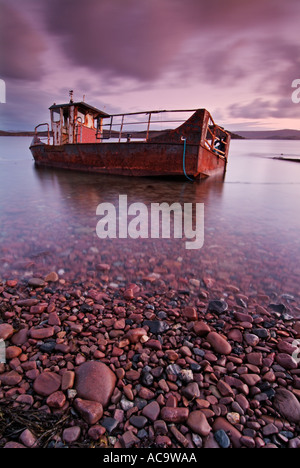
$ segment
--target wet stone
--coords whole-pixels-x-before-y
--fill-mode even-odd
[[[135,434],[131,431],[126,431],[121,437],[121,444],[123,448],[131,448],[137,445],[140,441],[140,439],[134,435]]]
[[[269,303],[269,308],[276,312],[281,313],[279,314],[284,314],[282,313],[286,312],[286,306],[283,304],[277,304],[271,303],[270,305]]]
[[[231,353],[232,349],[231,345],[222,336],[215,332],[210,332],[206,338],[207,340],[211,345],[214,350],[215,351],[220,354],[224,354],[227,355]]]
[[[158,420],[157,419],[160,413],[160,408],[159,404],[155,401],[153,401],[145,406],[142,411],[142,414],[146,417],[152,421]]]
[[[107,431],[110,434],[118,427],[119,423],[120,422],[116,419],[111,417],[106,417],[101,420],[101,424]]]
[[[142,428],[147,424],[148,420],[145,416],[141,416],[133,415],[129,420],[132,425],[137,428],[140,429]]]
[[[227,311],[228,309],[228,305],[225,301],[219,300],[213,300],[215,301],[210,301],[208,307],[208,311],[213,312],[215,312],[220,315]]]
[[[21,375],[17,372],[13,370],[12,371],[2,374],[0,374],[0,382],[1,382],[3,386],[15,386],[19,384],[22,380],[22,375]]]
[[[60,388],[61,382],[61,378],[58,374],[51,372],[42,372],[42,373],[38,375],[34,382],[33,387],[36,393],[43,396],[48,396],[55,392]]]
[[[78,398],[74,401],[74,406],[88,424],[92,425],[98,422],[101,418],[103,414],[103,408],[101,403],[94,401],[85,400]]]
[[[263,328],[254,328],[256,329],[252,329],[252,333],[254,334],[260,338],[264,339],[268,338],[269,334],[268,330],[267,330]]]
[[[185,422],[188,417],[189,413],[189,412],[188,408],[178,407],[174,408],[165,406],[167,407],[162,407],[161,414],[161,418],[165,421],[171,423],[181,423]]]
[[[214,437],[220,447],[225,449],[230,447],[231,442],[225,431],[222,428],[214,433]]]
[[[79,439],[81,432],[81,428],[78,426],[75,426],[71,427],[64,429],[62,436],[63,440],[68,444],[71,444],[75,442]]]
[[[6,340],[10,338],[13,334],[14,330],[12,326],[9,324],[3,323],[5,324],[0,324],[0,339]]]
[[[28,282],[28,286],[32,287],[33,288],[40,288],[45,286],[45,281],[43,279],[39,278],[30,278]]]
[[[204,437],[208,436],[212,429],[210,425],[209,425],[205,415],[201,410],[197,410],[199,411],[194,411],[190,413],[187,420],[187,424],[192,431]]]
[[[290,370],[297,369],[298,365],[297,361],[291,356],[289,354],[283,353],[279,353],[276,357],[277,363],[285,369]]]
[[[54,341],[52,342],[46,342],[40,345],[39,349],[41,352],[51,354],[55,348],[56,344],[56,342]]]
[[[238,429],[237,429],[229,422],[224,418],[223,417],[219,417],[214,421],[213,426],[213,430],[216,432],[220,430],[224,430],[227,434],[231,441],[231,442],[235,448],[240,448],[241,444],[240,440],[242,436]]]
[[[75,389],[76,389],[80,398],[99,402],[105,407],[108,403],[114,391],[116,382],[116,377],[109,367],[103,363],[95,361],[89,361],[81,364],[76,371]]]
[[[197,336],[206,336],[211,330],[209,326],[209,325],[202,321],[196,321],[193,326],[193,329]]]
[[[159,334],[163,333],[169,329],[169,325],[164,321],[156,321],[146,320],[143,322],[143,326],[148,326],[151,333],[155,334]]]
[[[300,403],[294,394],[288,390],[283,388],[277,388],[275,396],[273,402],[274,406],[284,418],[291,422],[299,424],[300,420]]]
[[[169,364],[166,369],[166,373],[169,374],[179,376],[181,372],[181,367],[176,364]]]

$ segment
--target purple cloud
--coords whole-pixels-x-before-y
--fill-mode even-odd
[[[46,47],[43,35],[38,32],[20,11],[8,4],[8,2],[1,2],[0,7],[1,26],[0,29],[0,72],[1,78],[8,79],[34,80],[39,80],[44,72],[42,65],[42,55],[45,51]]]
[[[7,103],[6,112],[16,116],[22,107],[37,92],[42,93],[45,108],[53,101],[66,95],[69,87],[73,87],[80,95],[86,93],[96,99],[96,104],[101,106],[102,96],[109,96],[113,107],[118,106],[117,96],[145,91],[145,96],[155,89],[161,97],[164,90],[174,94],[174,103],[180,94],[188,95],[188,89],[194,90],[190,98],[192,105],[212,105],[226,115],[225,104],[231,117],[246,118],[294,116],[296,108],[289,108],[290,88],[292,80],[300,78],[299,33],[298,19],[300,12],[300,0],[253,0],[249,3],[238,0],[91,0],[21,0],[1,0],[2,22],[0,45],[0,78],[8,79],[8,90],[20,86],[19,98]],[[22,89],[22,84],[37,82],[36,87]],[[144,106],[143,102],[133,103],[129,105]],[[218,101],[213,100],[217,89]]]

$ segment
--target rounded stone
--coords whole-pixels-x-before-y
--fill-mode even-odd
[[[129,330],[124,337],[125,338],[127,338],[130,342],[130,343],[134,344],[138,343],[143,336],[147,335],[147,333],[145,329],[143,328],[136,328]]]
[[[293,357],[286,353],[279,353],[276,357],[276,359],[277,363],[285,369],[290,370],[297,369],[298,365],[296,361]]]
[[[75,409],[80,413],[82,417],[87,423],[91,425],[95,424],[102,418],[103,414],[103,407],[101,403],[94,401],[86,400],[80,399],[82,398],[77,398],[74,403]]]
[[[198,316],[197,315],[197,311],[194,307],[188,306],[183,310],[183,315],[186,319],[190,321],[194,321],[197,320]]]
[[[78,426],[72,426],[74,427],[69,427],[64,430],[62,436],[63,440],[68,444],[70,444],[76,442],[80,436],[81,430],[82,429]]]
[[[227,355],[231,353],[232,349],[231,345],[227,342],[225,338],[224,338],[216,332],[210,332],[207,337],[207,340],[211,345],[215,352],[222,354]]]
[[[152,421],[158,420],[157,419],[159,415],[160,411],[160,409],[159,404],[155,401],[153,401],[147,405],[143,408],[142,414]]]
[[[23,345],[27,341],[28,337],[28,328],[26,327],[22,329],[21,329],[16,333],[12,336],[11,341],[14,345],[19,346]]]
[[[187,424],[192,431],[204,437],[208,436],[212,429],[210,425],[209,425],[205,415],[201,410],[197,410],[190,413],[188,418],[187,420]]]
[[[234,448],[240,448],[241,444],[240,440],[242,436],[238,429],[237,429],[228,421],[224,418],[222,417],[218,417],[213,424],[213,430],[216,432],[220,430],[224,430],[226,432],[230,439],[232,443]]]
[[[209,302],[208,311],[215,312],[220,315],[228,310],[228,305],[225,301],[221,300],[214,300]]]
[[[60,389],[61,381],[61,377],[57,374],[53,372],[43,372],[39,375],[38,375],[33,384],[33,389],[34,387],[35,392],[42,396],[48,396]]]
[[[290,422],[296,423],[300,424],[300,404],[298,400],[294,394],[288,390],[284,388],[278,388],[273,401],[274,407],[278,410],[280,414]]]
[[[231,443],[229,438],[226,433],[222,428],[214,433],[214,437],[217,442],[221,448],[229,448]]]
[[[211,330],[209,326],[204,322],[202,321],[196,321],[193,326],[193,329],[196,334],[197,335],[201,337],[202,336],[206,336]]]
[[[46,402],[49,407],[53,408],[58,409],[63,407],[66,401],[66,397],[62,391],[58,391],[53,393],[48,397]]]
[[[6,348],[6,358],[8,359],[12,359],[17,357],[22,353],[22,349],[20,347],[14,346],[10,346]]]
[[[45,283],[43,279],[39,278],[30,278],[28,282],[28,286],[35,288],[45,287]]]
[[[6,340],[10,338],[13,334],[14,330],[12,326],[10,324],[2,323],[4,324],[0,324],[0,339]]]
[[[56,272],[52,272],[48,274],[45,278],[45,282],[57,282],[59,279],[59,277],[57,273]]]
[[[260,340],[258,336],[250,333],[246,333],[245,335],[245,339],[246,343],[250,346],[257,346]]]
[[[12,441],[8,441],[10,442],[7,442],[3,448],[6,449],[21,449],[28,448],[24,446],[24,445],[17,442]]]
[[[20,442],[29,448],[33,447],[37,445],[37,440],[33,433],[28,429],[26,429],[21,433],[20,438]]]
[[[89,361],[81,364],[76,371],[75,389],[77,390],[78,397],[86,400],[95,401],[102,404],[103,407],[107,406],[115,388],[116,382],[116,376],[108,366],[103,363],[96,361]]]
[[[0,382],[1,382],[3,386],[15,386],[19,384],[22,380],[22,376],[17,372],[13,370],[12,371],[2,374],[0,374]]]
[[[31,338],[39,340],[43,339],[48,338],[54,335],[54,328],[50,326],[50,327],[39,328],[37,329],[32,329],[30,330],[30,334]]]
[[[189,413],[189,412],[188,408],[180,407],[176,407],[176,408],[165,406],[167,407],[162,408],[161,413],[161,417],[164,421],[172,423],[181,423],[185,422],[188,417]]]

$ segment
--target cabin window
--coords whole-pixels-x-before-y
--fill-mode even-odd
[[[85,124],[85,114],[81,113],[83,112],[78,111],[77,114],[77,121],[80,123]]]
[[[64,126],[67,127],[68,127],[69,123],[68,121],[69,117],[69,113],[68,108],[66,111],[65,109],[63,114],[64,122]]]
[[[56,123],[60,122],[60,111],[58,110],[53,110],[52,113],[52,121]]]

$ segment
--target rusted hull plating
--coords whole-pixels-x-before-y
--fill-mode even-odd
[[[30,148],[37,165],[51,166],[59,168],[119,175],[134,176],[184,176],[183,163],[183,144],[176,146],[172,145],[163,145],[151,143],[137,143],[133,142],[129,144],[125,143],[73,144],[68,144],[60,146],[37,145]],[[185,167],[187,175],[197,178],[221,174],[225,169],[225,161],[206,149],[200,148],[198,156],[198,147],[187,145],[186,148]]]
[[[47,145],[38,141],[34,142],[30,148],[37,165],[54,167],[58,168],[128,176],[170,176],[179,177],[185,174],[196,179],[209,176],[223,174],[226,168],[227,157],[222,157],[209,149],[205,145],[205,141],[209,116],[208,111],[202,110],[195,113],[191,118],[178,128],[167,132],[143,142],[138,141],[111,143],[113,142],[67,144],[61,145]],[[186,139],[185,144],[182,138]],[[229,145],[228,141],[227,150]]]

